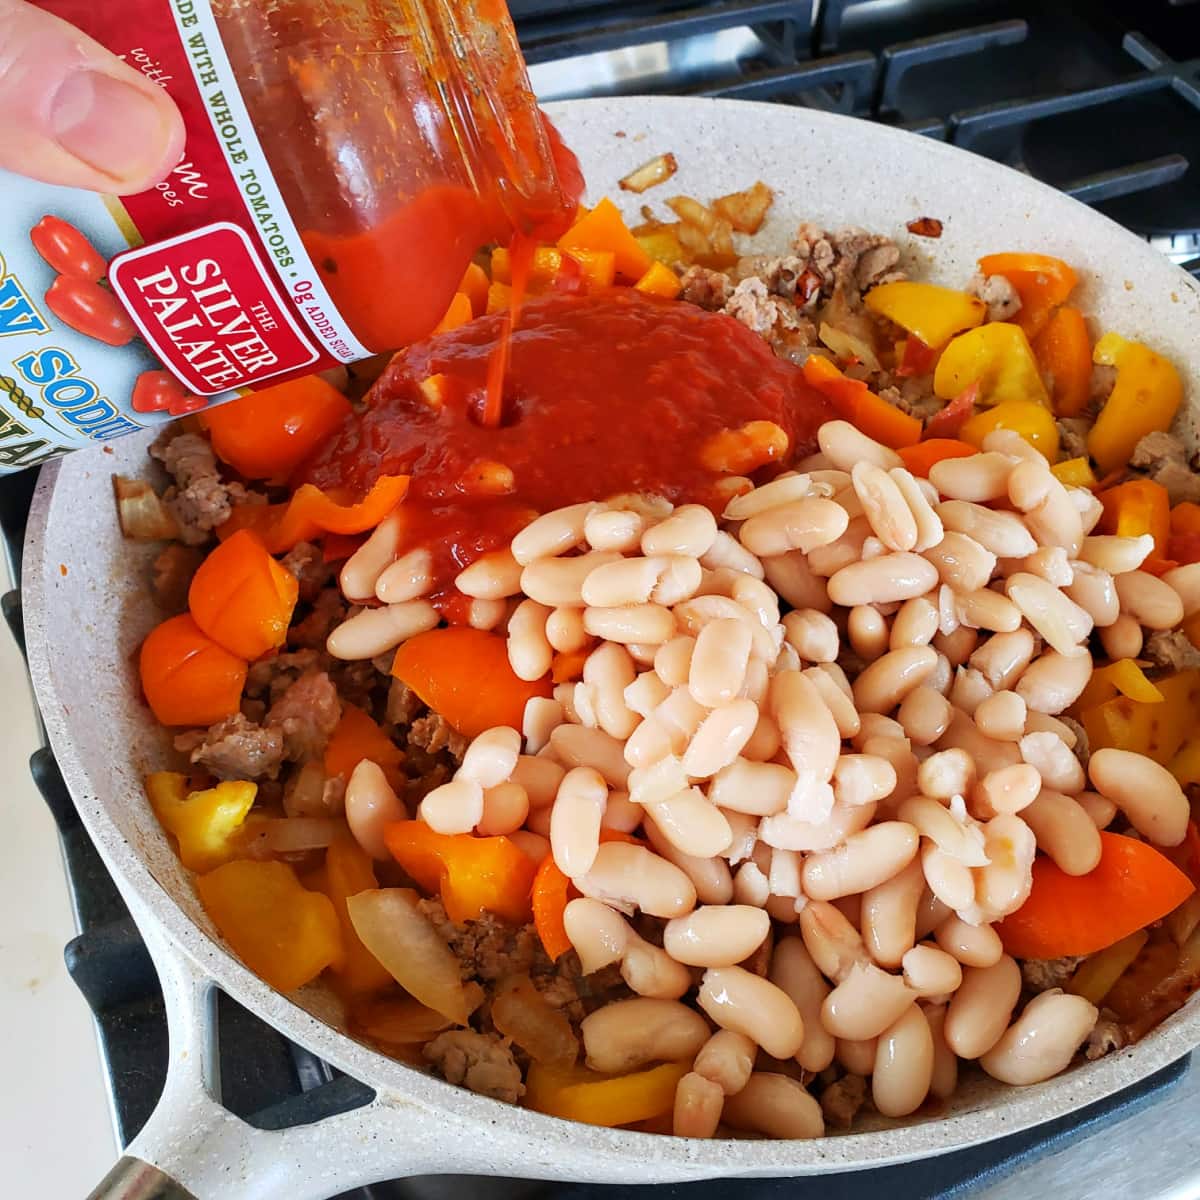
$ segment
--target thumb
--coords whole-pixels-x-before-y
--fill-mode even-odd
[[[140,192],[160,181],[179,161],[184,147],[184,126],[177,108],[165,91],[68,23],[22,0],[0,0],[0,168],[50,183],[119,194]]]

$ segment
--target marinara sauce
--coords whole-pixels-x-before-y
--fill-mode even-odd
[[[715,486],[722,477],[779,465],[812,447],[818,425],[833,415],[825,398],[804,383],[800,368],[775,356],[761,338],[728,316],[622,289],[586,296],[549,295],[527,301],[511,339],[499,428],[482,424],[489,362],[504,329],[504,316],[487,317],[408,348],[390,365],[369,396],[369,404],[300,473],[305,481],[360,494],[382,473],[413,476],[403,508],[407,544],[432,549],[439,590],[479,554],[504,544],[534,515],[563,505],[628,492],[656,493],[676,502],[721,504]],[[762,437],[763,425],[768,422],[784,432],[784,442]]]

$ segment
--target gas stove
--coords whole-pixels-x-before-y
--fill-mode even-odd
[[[543,100],[634,93],[693,94],[763,100],[850,113],[950,142],[1023,170],[1092,204],[1200,276],[1200,166],[1188,160],[1200,156],[1200,5],[1193,0],[1145,0],[1140,4],[1019,3],[994,0],[510,0],[535,86]],[[1200,1067],[1185,1058],[1127,1092],[1045,1127],[926,1162],[808,1180],[746,1180],[659,1187],[659,1194],[697,1200],[860,1199],[883,1187],[897,1200],[974,1197],[998,1200],[1054,1193],[1061,1200],[1089,1200],[1100,1190],[1137,1200],[1200,1196],[1193,1132],[1200,1109]],[[33,754],[31,772],[57,823],[80,934],[66,947],[67,966],[95,1015],[118,1141],[126,1145],[153,1110],[165,1077],[168,1040],[161,994],[149,955],[73,808],[49,748]],[[365,1102],[368,1092],[221,995],[219,1013],[222,1100],[232,1113],[263,1128],[302,1124]],[[624,1200],[640,1189],[447,1176],[400,1180],[350,1192],[338,1200],[440,1200],[466,1192],[497,1200]],[[0,531],[18,586],[20,551],[35,475],[28,473],[0,481]],[[3,598],[3,614],[21,641],[20,595],[16,589]]]

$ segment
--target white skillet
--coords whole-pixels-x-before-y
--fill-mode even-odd
[[[25,555],[25,608],[30,665],[51,742],[81,816],[150,946],[166,994],[170,1024],[170,1066],[166,1090],[156,1112],[97,1195],[107,1200],[192,1195],[201,1200],[319,1200],[355,1186],[404,1175],[451,1172],[606,1182],[652,1183],[716,1176],[791,1176],[876,1166],[958,1149],[1048,1121],[1134,1083],[1200,1044],[1200,999],[1194,999],[1138,1045],[1033,1088],[1011,1089],[969,1077],[944,1116],[876,1126],[811,1142],[690,1141],[570,1124],[473,1095],[381,1056],[338,1029],[334,999],[319,985],[283,997],[256,978],[221,944],[142,795],[141,776],[164,761],[164,738],[137,700],[132,655],[156,619],[145,582],[154,550],[122,541],[112,508],[110,473],[144,473],[146,437],[116,442],[113,454],[77,453],[44,470],[31,516]],[[1083,270],[1079,304],[1103,326],[1152,343],[1185,371],[1192,405],[1200,404],[1200,287],[1139,240],[1095,212],[1013,171],[939,143],[869,123],[791,107],[683,98],[631,98],[563,103],[550,110],[585,166],[592,200],[608,192],[634,217],[639,204],[681,192],[708,199],[764,179],[778,196],[760,243],[782,249],[799,218],[833,228],[852,223],[897,237],[921,276],[961,286],[986,251],[1025,250],[1058,254]],[[218,1105],[213,989],[220,988],[289,1037],[376,1090],[376,1100],[355,1111],[285,1132],[256,1131]],[[664,150],[676,153],[681,170],[667,185],[637,198],[619,193],[616,179]],[[912,238],[904,224],[925,215],[945,222],[940,241]]]

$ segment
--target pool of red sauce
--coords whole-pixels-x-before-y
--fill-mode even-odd
[[[480,554],[503,544],[538,511],[627,491],[657,492],[675,502],[715,502],[713,486],[721,476],[700,464],[701,446],[712,434],[757,420],[774,421],[789,434],[793,456],[811,451],[817,426],[832,415],[825,399],[805,384],[799,368],[776,357],[762,339],[728,316],[622,289],[587,296],[551,295],[527,301],[512,339],[499,429],[480,424],[490,358],[503,326],[502,315],[488,316],[410,347],[395,358],[370,393],[368,409],[354,416],[302,471],[300,480],[361,493],[381,474],[411,474],[412,484],[403,508],[410,522],[405,544],[433,549],[439,592],[443,594],[456,573]],[[482,463],[501,463],[513,472],[513,490],[508,495],[479,495],[472,491]],[[433,406],[419,385],[434,375],[444,376],[443,403]]]

